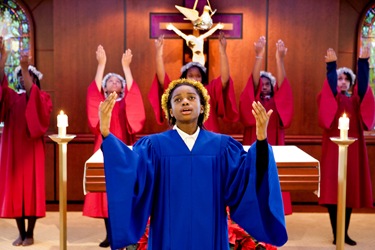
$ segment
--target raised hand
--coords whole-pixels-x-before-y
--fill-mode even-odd
[[[164,35],[160,35],[156,40],[155,38],[155,45],[156,51],[163,51],[164,39]]]
[[[97,48],[96,54],[96,58],[97,60],[99,65],[105,65],[106,63],[106,54],[104,49],[102,45],[99,45]]]
[[[370,57],[371,51],[370,47],[369,46],[365,46],[361,48],[360,54],[359,58],[365,59]]]
[[[278,40],[278,42],[276,44],[276,59],[279,60],[284,58],[287,52],[287,48],[285,46],[284,42],[282,40]]]
[[[130,64],[132,60],[133,54],[132,56],[132,51],[129,49],[128,49],[124,52],[126,53],[123,53],[121,62],[123,67],[129,67]]]
[[[266,40],[264,36],[262,36],[257,40],[259,41],[254,42],[254,47],[256,56],[259,57],[263,57],[263,56],[265,52],[265,50]]]
[[[23,68],[27,70],[31,60],[31,55],[30,57],[28,52],[21,52],[20,55],[20,64],[21,68]]]
[[[263,140],[267,138],[267,132],[268,122],[270,117],[273,112],[273,110],[272,109],[267,112],[266,111],[266,110],[259,101],[257,102],[254,101],[252,104],[252,114],[254,115],[256,122],[256,132],[257,140]]]
[[[165,71],[163,57],[164,36],[165,35],[160,35],[155,41],[156,57],[155,56],[156,62],[156,72],[157,78],[161,88],[163,88],[164,84]]]
[[[116,102],[117,97],[118,97],[116,92],[113,92],[107,97],[105,101],[101,102],[99,105],[99,110],[100,130],[103,137],[107,137],[110,133],[110,124],[112,112],[114,106]]]
[[[227,42],[226,38],[225,37],[224,32],[220,31],[219,34],[220,50],[221,53],[225,53],[226,52]]]
[[[330,47],[327,51],[327,53],[325,57],[325,61],[326,63],[331,62],[337,61],[337,57],[335,51],[331,48]]]

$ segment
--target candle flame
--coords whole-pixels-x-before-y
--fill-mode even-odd
[[[346,118],[347,117],[345,112],[344,114],[343,112],[343,117]]]
[[[62,109],[60,112],[60,115],[64,115],[64,111]]]

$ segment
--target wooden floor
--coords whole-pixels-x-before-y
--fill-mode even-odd
[[[303,212],[293,209],[293,214],[286,216],[286,223],[289,237],[289,241],[285,245],[278,249],[285,250],[324,250],[337,249],[332,243],[333,237],[331,231],[328,214],[319,209],[316,211]],[[0,249],[3,250],[25,249],[30,250],[59,250],[60,235],[59,230],[59,212],[47,212],[47,216],[37,221],[34,238],[35,244],[26,248],[12,246],[12,242],[16,239],[18,235],[15,220],[11,219],[0,219]],[[105,237],[104,222],[102,219],[95,219],[82,216],[82,212],[68,212],[67,219],[68,228],[67,237],[67,250],[76,250],[103,249],[98,246],[99,242]],[[375,249],[375,210],[367,210],[364,212],[354,212],[352,216],[349,234],[358,244],[354,247],[345,245],[345,249],[351,249],[366,250]]]

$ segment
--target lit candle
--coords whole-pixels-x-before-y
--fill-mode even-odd
[[[68,125],[68,117],[61,109],[59,116],[58,114],[57,118],[58,136],[61,137],[66,136],[66,128]]]
[[[340,138],[343,139],[348,139],[349,122],[349,118],[347,117],[345,113],[344,113],[342,117],[339,118],[339,124],[338,128],[340,129]]]

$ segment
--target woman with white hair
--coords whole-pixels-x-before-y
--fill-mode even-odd
[[[109,73],[103,78],[107,58],[103,46],[99,45],[96,52],[96,56],[98,63],[95,79],[89,86],[87,92],[87,113],[89,128],[95,136],[94,153],[99,149],[102,142],[102,137],[100,133],[98,112],[99,110],[99,104],[107,98],[109,94],[116,92],[118,97],[114,106],[111,121],[111,131],[115,136],[128,145],[132,145],[136,139],[135,135],[143,128],[145,120],[145,114],[143,102],[140,90],[137,84],[134,80],[130,68],[130,64],[132,60],[132,53],[130,48],[123,53],[121,61],[125,79],[117,73]],[[107,198],[106,193],[97,192],[99,193],[86,193],[83,211],[83,215],[96,218],[104,218],[106,229],[108,229],[108,219]],[[100,243],[100,247],[109,247],[110,243],[106,235],[105,240]]]
[[[320,172],[321,176],[319,204],[328,208],[334,239],[332,244],[336,244],[337,191],[338,185],[338,146],[329,139],[332,137],[339,137],[338,120],[344,113],[350,119],[348,136],[358,139],[348,147],[347,170],[347,185],[345,229],[345,243],[356,246],[356,242],[348,236],[348,229],[353,208],[372,207],[373,203],[372,189],[370,171],[364,134],[364,130],[371,130],[374,126],[375,103],[372,91],[368,84],[369,80],[369,65],[370,49],[366,47],[361,51],[358,61],[357,82],[355,75],[351,69],[344,67],[337,69],[337,56],[333,49],[328,49],[325,58],[327,66],[327,78],[324,83],[321,91],[318,96],[319,125],[324,129],[322,141],[322,155],[320,163]]]

